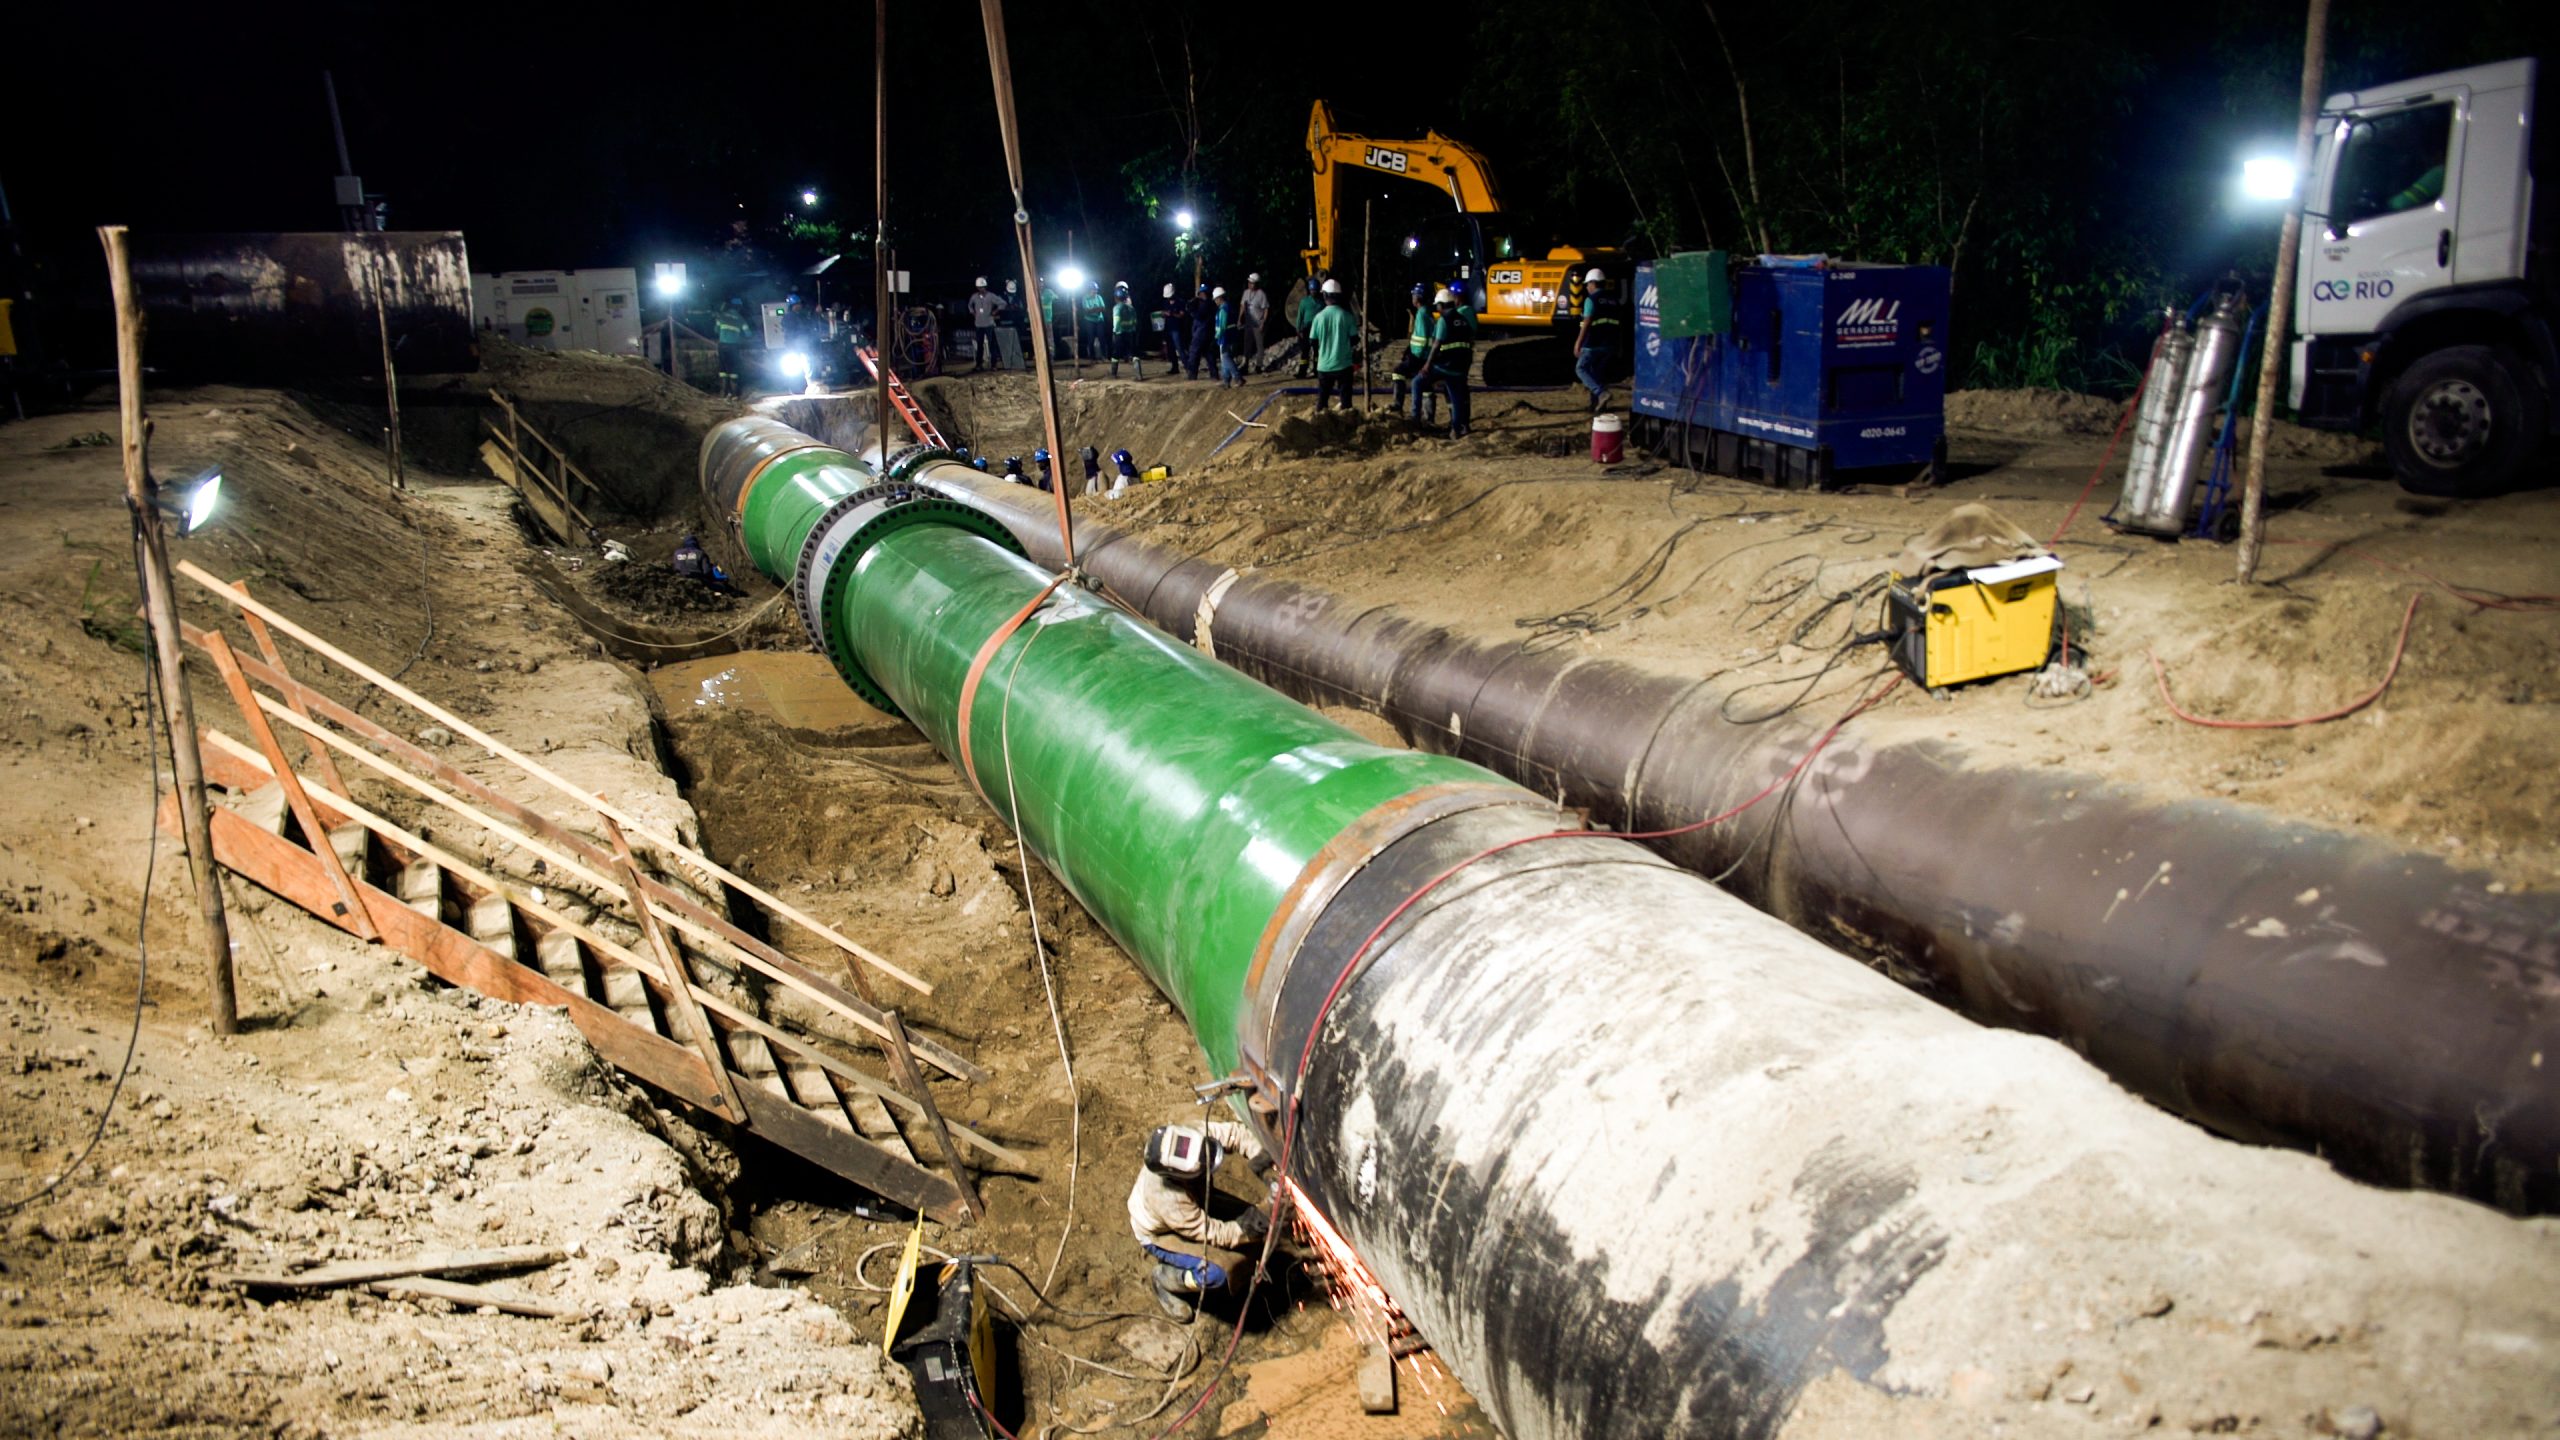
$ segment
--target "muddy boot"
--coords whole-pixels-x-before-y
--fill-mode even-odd
[[[1153,1293],[1160,1312],[1177,1323],[1190,1324],[1198,1314],[1196,1283],[1190,1273],[1159,1261],[1153,1268]]]

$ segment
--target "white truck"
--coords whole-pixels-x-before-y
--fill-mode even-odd
[[[2303,425],[2359,432],[2377,424],[2401,486],[2422,495],[2489,495],[2521,483],[2550,434],[2560,376],[2560,297],[2555,297],[2552,202],[2536,194],[2536,61],[2517,59],[2328,97],[2312,172],[2305,178],[2291,376],[2293,406]]]

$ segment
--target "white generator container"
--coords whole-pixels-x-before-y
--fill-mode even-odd
[[[531,348],[588,350],[635,357],[641,354],[638,272],[633,267],[582,270],[548,270],[475,274],[472,283],[476,328],[494,331]]]

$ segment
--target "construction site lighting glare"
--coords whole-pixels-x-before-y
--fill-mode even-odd
[[[1175,223],[1179,229],[1187,232],[1193,228],[1195,221],[1194,213],[1187,209],[1176,212]]]
[[[660,296],[673,297],[681,293],[683,286],[682,279],[672,274],[662,274],[655,279],[655,287]]]
[[[2297,176],[2292,161],[2281,157],[2254,157],[2244,161],[2241,178],[2243,195],[2253,200],[2278,201],[2290,198],[2295,192]]]
[[[211,523],[218,508],[222,475],[217,469],[208,475],[192,489],[186,500],[182,535],[192,535]]]
[[[817,205],[819,198],[817,192],[812,189],[804,189],[799,196],[804,207],[813,207]]]
[[[797,351],[787,351],[780,358],[779,365],[782,372],[787,376],[800,377],[807,375],[809,365],[808,358],[804,353]]]
[[[1080,289],[1086,283],[1087,275],[1079,266],[1067,265],[1059,271],[1058,278],[1061,285],[1068,290]]]

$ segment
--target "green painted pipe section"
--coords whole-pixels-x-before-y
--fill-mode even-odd
[[[834,501],[878,482],[844,451],[822,447],[788,453],[775,458],[757,475],[746,497],[740,533],[749,557],[763,574],[787,584],[791,580],[809,528]]]
[[[1038,855],[1184,1013],[1218,1071],[1234,1068],[1245,981],[1260,939],[1311,858],[1346,827],[1381,804],[1428,785],[1454,781],[1504,783],[1463,760],[1375,745],[1070,585],[1004,642],[985,668],[968,721],[979,787]],[[916,524],[884,535],[859,557],[836,613],[864,668],[947,757],[960,759],[958,701],[984,642],[1046,586],[1050,575],[1021,557],[961,528]]]

